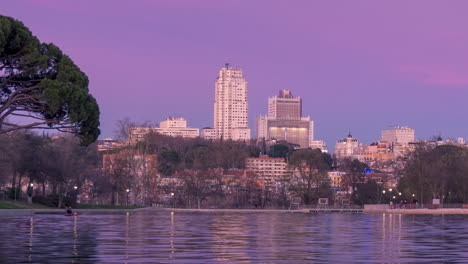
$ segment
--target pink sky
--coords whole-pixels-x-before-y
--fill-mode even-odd
[[[291,89],[294,95],[303,97],[303,113],[315,120],[315,138],[326,140],[331,150],[336,140],[347,135],[348,130],[361,141],[368,143],[379,139],[380,131],[393,125],[405,125],[416,129],[417,138],[427,138],[440,134],[444,137],[468,137],[467,115],[468,81],[468,1],[270,1],[214,1],[88,0],[73,1],[53,0],[15,0],[2,3],[0,13],[22,20],[42,41],[55,43],[76,62],[90,78],[90,90],[97,99],[101,109],[102,137],[111,137],[115,121],[127,116],[137,121],[148,120],[157,123],[169,116],[181,116],[187,118],[191,127],[212,126],[214,83],[219,69],[228,57],[230,63],[242,68],[249,83],[249,103],[251,125],[256,116],[266,114],[268,97],[276,95],[280,89]]]

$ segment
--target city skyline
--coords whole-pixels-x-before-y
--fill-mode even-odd
[[[101,138],[111,137],[115,122],[127,116],[133,120],[159,122],[169,116],[185,117],[191,126],[200,128],[212,126],[214,96],[212,92],[217,70],[227,61],[242,68],[249,84],[249,128],[253,128],[254,119],[265,112],[268,97],[283,89],[289,89],[306,100],[302,111],[315,122],[315,138],[324,139],[330,148],[338,140],[350,132],[363,143],[379,140],[381,130],[398,125],[414,128],[418,139],[441,135],[445,138],[468,137],[465,114],[468,110],[463,100],[468,94],[468,53],[464,50],[468,43],[467,19],[463,12],[468,7],[468,3],[457,1],[446,3],[427,1],[402,2],[390,3],[375,3],[367,1],[336,4],[299,1],[294,5],[276,2],[236,3],[221,3],[214,1],[158,1],[141,1],[137,4],[121,1],[82,1],[72,4],[59,1],[22,1],[2,3],[2,14],[21,20],[42,42],[54,42],[90,77],[90,92],[96,97],[101,109]]]

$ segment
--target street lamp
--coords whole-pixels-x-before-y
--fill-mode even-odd
[[[382,193],[385,194],[386,192],[386,190],[383,190]]]
[[[175,202],[174,198],[173,198],[175,194],[172,192],[170,194],[173,205],[173,208],[175,208]]]
[[[394,190],[391,188],[388,190],[391,192]]]
[[[126,191],[127,195],[126,196],[126,205],[128,206],[129,195],[130,189],[127,188]]]
[[[78,189],[78,186],[75,186],[73,187],[75,191],[76,190]]]
[[[399,192],[399,196],[403,195],[401,194],[403,193]]]

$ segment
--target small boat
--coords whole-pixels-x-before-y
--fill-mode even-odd
[[[76,213],[66,213],[65,216],[78,216],[78,213],[74,212]]]

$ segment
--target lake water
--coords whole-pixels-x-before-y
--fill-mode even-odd
[[[261,213],[182,213],[158,212],[106,215],[81,215],[77,217],[68,217],[60,215],[36,215],[32,217],[0,217],[0,263],[268,263],[416,263],[420,262],[441,263],[468,263],[468,216],[458,215],[341,214]]]

